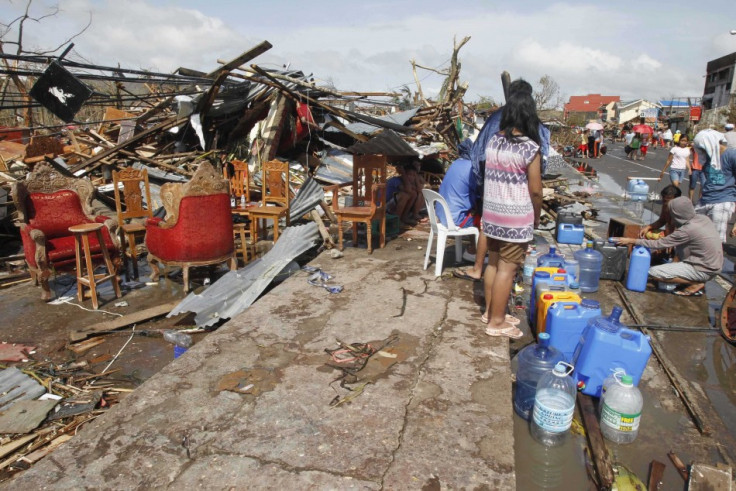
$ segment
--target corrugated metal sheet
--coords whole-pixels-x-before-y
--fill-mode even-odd
[[[320,238],[317,224],[313,223],[288,227],[283,231],[273,248],[261,258],[255,260],[237,271],[230,271],[200,294],[191,293],[171,311],[169,317],[186,312],[195,312],[195,324],[200,327],[210,326],[223,319],[232,318],[244,311],[253,304],[275,277],[296,257],[313,247]]]
[[[324,189],[315,180],[310,177],[302,185],[299,189],[294,199],[290,202],[289,211],[289,215],[290,221],[295,221],[316,207],[324,198]]]
[[[321,157],[321,163],[314,175],[314,177],[330,184],[336,184],[352,182],[353,176],[353,155],[343,150],[330,149],[325,157]]]
[[[371,154],[398,157],[417,157],[418,153],[406,142],[397,134],[391,130],[385,130],[366,142],[356,143],[347,149],[354,154]]]
[[[419,108],[415,108],[410,110],[394,113],[379,117],[375,117],[375,119],[404,126],[411,118],[415,116]],[[346,129],[353,133],[369,135],[381,130],[380,126],[370,124],[362,122],[358,122],[345,125]],[[329,127],[325,130],[328,132],[340,132],[341,130],[333,127]]]
[[[10,367],[0,372],[0,410],[5,410],[17,401],[24,400],[32,400],[37,398],[46,393],[46,389],[31,377],[22,373],[21,371],[14,367]]]

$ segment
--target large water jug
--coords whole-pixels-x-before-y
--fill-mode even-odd
[[[549,346],[549,334],[543,333],[538,336],[538,343],[530,345],[521,350],[517,355],[518,363],[516,378],[516,386],[514,396],[514,408],[517,414],[526,420],[530,419],[535,397],[537,384],[544,373],[549,372],[560,361],[565,361],[564,357],[560,351],[555,348]]]
[[[537,306],[536,325],[535,325],[537,333],[546,332],[548,312],[552,305],[558,302],[581,302],[581,297],[576,293],[565,290],[557,291],[553,290],[547,291],[541,296]]]
[[[616,369],[622,369],[633,378],[634,386],[638,384],[652,351],[649,341],[649,337],[636,330],[629,329],[619,321],[622,310],[620,306],[614,306],[609,317],[600,317],[593,319],[585,328],[573,355],[573,359],[578,387],[583,393],[596,397],[600,397],[604,380]]]
[[[557,446],[564,443],[571,427],[575,405],[576,390],[575,383],[570,375],[573,367],[564,362],[556,363],[555,369],[544,374],[540,379],[537,387],[531,424],[531,435],[538,442],[546,446]]]
[[[549,252],[546,254],[540,255],[537,260],[538,267],[553,267],[564,268],[564,256],[556,253],[556,247],[550,245]]]
[[[537,277],[535,272],[535,278],[533,283],[532,292],[530,296],[529,317],[532,326],[536,323],[536,316],[539,300],[544,293],[551,290],[558,291],[565,291],[568,287],[568,276],[564,269],[558,269],[556,273],[548,274],[549,276],[540,275]]]
[[[580,277],[578,281],[581,291],[585,293],[595,292],[598,290],[601,268],[603,259],[602,254],[594,249],[591,241],[588,241],[586,247],[575,252],[574,257],[579,262],[580,268]]]
[[[613,383],[609,385],[601,401],[602,407],[600,421],[601,431],[604,437],[616,443],[625,444],[633,442],[638,434],[643,404],[643,398],[638,388],[634,386],[632,377],[628,375],[623,375]]]
[[[567,360],[572,360],[577,345],[585,328],[591,320],[601,316],[600,302],[590,299],[584,299],[580,302],[559,302],[552,304],[548,311],[545,331],[550,335],[550,345],[561,351]]]
[[[628,273],[626,279],[626,288],[631,291],[644,292],[646,289],[649,268],[651,261],[651,256],[649,251],[646,247],[640,246],[635,246],[632,251]]]
[[[631,200],[631,201],[646,202],[648,198],[649,187],[646,182],[640,179],[629,179],[627,186],[627,191]]]
[[[628,247],[614,243],[610,240],[595,239],[594,244],[594,248],[602,254],[603,260],[601,270],[600,279],[620,281],[624,278],[628,254]]]

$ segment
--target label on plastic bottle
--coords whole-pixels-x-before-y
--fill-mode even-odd
[[[571,426],[575,405],[575,400],[568,394],[548,390],[547,388],[537,392],[534,404],[533,415],[533,419],[536,425],[546,431],[554,433],[559,433],[567,431]]]
[[[623,432],[633,432],[638,430],[641,417],[641,412],[634,414],[623,413],[615,410],[608,405],[604,403],[601,415],[601,423],[615,430]]]

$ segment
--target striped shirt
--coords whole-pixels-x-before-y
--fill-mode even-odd
[[[501,133],[497,133],[490,139],[486,148],[485,179],[482,226],[484,234],[491,238],[502,240],[508,242],[524,243],[533,240],[534,211],[528,187],[527,169],[539,151],[539,145],[526,137],[518,137],[510,141]]]

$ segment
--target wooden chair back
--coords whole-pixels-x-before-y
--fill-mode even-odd
[[[230,183],[231,196],[232,195],[239,199],[243,194],[247,203],[250,203],[250,190],[249,169],[247,163],[239,160],[232,160],[229,164],[223,167],[224,176]],[[228,176],[228,168],[232,167],[232,173]]]
[[[113,171],[113,180],[116,209],[119,224],[123,224],[126,220],[134,218],[149,218],[153,216],[148,173],[146,169],[125,168],[119,171]],[[123,186],[122,195],[119,185],[121,182]],[[125,210],[123,210],[123,200],[125,204]],[[145,207],[144,204],[144,192],[145,194]]]
[[[264,207],[268,203],[274,203],[287,208],[289,207],[290,198],[289,179],[289,163],[277,160],[263,162],[261,175],[262,181],[262,204]]]
[[[381,155],[355,155],[353,159],[353,206],[370,206],[372,201],[373,194],[372,191],[374,184],[381,184],[386,183],[386,158]]]

